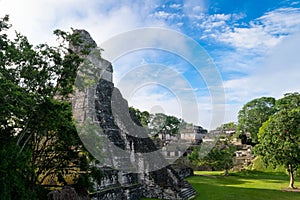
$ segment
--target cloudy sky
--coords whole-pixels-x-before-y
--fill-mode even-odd
[[[27,36],[30,41],[35,44],[46,42],[55,45],[55,38],[51,32],[56,29],[70,30],[71,27],[88,30],[99,46],[104,48],[103,58],[110,59],[114,67],[114,82],[128,100],[130,104],[142,110],[172,114],[209,129],[216,127],[222,122],[237,121],[237,112],[248,101],[254,98],[265,96],[282,97],[284,93],[300,91],[300,25],[300,1],[294,0],[182,0],[175,1],[149,0],[62,0],[58,1],[48,0],[28,0],[24,1],[10,0],[0,0],[0,18],[8,13],[14,29]],[[119,57],[110,57],[104,54],[111,52]],[[199,45],[192,48],[193,42]]]

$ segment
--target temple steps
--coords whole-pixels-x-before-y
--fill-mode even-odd
[[[181,200],[188,200],[194,198],[196,196],[196,192],[190,184],[186,181],[185,180],[183,184],[185,185],[181,188],[181,189],[179,193],[179,198],[180,196]]]

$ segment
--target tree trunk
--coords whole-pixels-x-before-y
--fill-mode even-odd
[[[226,167],[224,176],[228,176],[229,174],[228,169]]]
[[[289,164],[289,171],[288,169],[290,178],[289,188],[295,188],[294,185],[294,175],[292,166]]]
[[[229,168],[227,163],[226,161],[224,168],[225,168],[225,172],[224,176],[228,176],[229,174],[228,170]]]

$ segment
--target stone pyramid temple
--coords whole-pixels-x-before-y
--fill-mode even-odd
[[[81,55],[84,59],[83,66],[78,72],[78,76],[75,82],[76,90],[73,100],[73,113],[75,119],[81,128],[78,132],[85,146],[100,162],[97,166],[102,169],[104,175],[100,184],[94,184],[95,192],[91,195],[91,199],[98,200],[137,200],[143,197],[176,200],[174,199],[184,200],[191,199],[197,194],[189,183],[183,180],[172,167],[168,165],[166,161],[160,152],[136,119],[130,114],[127,101],[122,96],[120,92],[114,85],[112,81],[112,77],[113,69],[111,63],[101,58],[101,51],[97,49],[97,45],[88,32],[84,30],[75,30],[74,32],[80,35],[83,41],[81,45],[75,47],[71,46],[74,51],[79,52],[85,47],[90,51],[89,55]]]

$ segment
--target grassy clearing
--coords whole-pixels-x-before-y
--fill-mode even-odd
[[[287,187],[289,179],[287,175],[283,173],[260,172],[246,171],[247,172],[233,173],[229,177],[224,177],[221,172],[195,172],[195,176],[191,177],[187,179],[193,186],[196,190],[198,195],[194,200],[238,200],[263,200],[267,199],[276,200],[300,200],[300,193],[288,192],[282,192],[281,189]],[[297,187],[297,181],[296,184]]]

